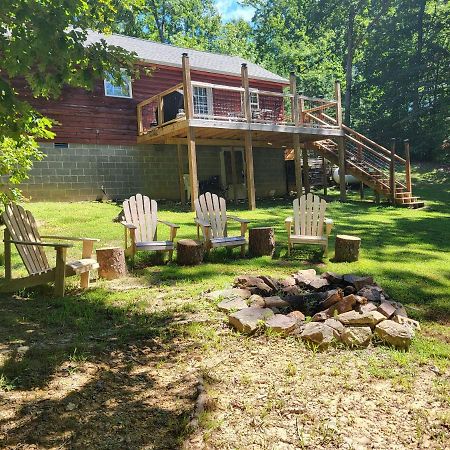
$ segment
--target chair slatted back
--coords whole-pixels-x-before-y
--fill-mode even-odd
[[[140,194],[136,194],[123,202],[124,213],[126,222],[136,226],[136,242],[150,242],[155,240],[157,225],[157,203],[155,200],[151,200],[146,196]]]
[[[15,204],[8,204],[2,216],[3,221],[10,234],[12,240],[18,241],[41,242],[41,240],[34,217],[30,211],[26,211],[23,207]],[[31,245],[24,245],[16,244],[16,247],[27,270],[30,275],[46,272],[50,267],[45,253],[43,247]]]
[[[299,200],[297,197],[293,202],[293,207],[294,215],[293,213],[294,225],[294,234],[298,235],[315,236],[323,236],[324,232],[324,227],[325,213],[327,204],[326,201],[318,196],[309,193],[306,195],[302,195]]]
[[[225,199],[209,192],[203,194],[194,202],[197,218],[211,224],[211,233],[213,238],[227,237],[227,228],[226,205]]]

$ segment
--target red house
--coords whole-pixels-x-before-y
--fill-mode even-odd
[[[344,140],[347,134],[342,125],[338,87],[336,100],[298,96],[293,75],[289,80],[241,58],[182,48],[120,35],[102,35],[91,31],[88,42],[105,39],[108,43],[136,53],[141,64],[152,69],[152,74],[133,81],[124,76],[122,85],[116,85],[112,79],[99,80],[92,92],[68,87],[57,101],[28,99],[39,111],[57,121],[55,142],[41,143],[47,158],[35,164],[23,191],[34,200],[87,200],[99,198],[105,192],[110,198],[121,199],[140,192],[156,199],[186,200],[191,196],[196,199],[199,191],[218,191],[231,199],[248,198],[250,208],[255,208],[255,198],[285,194],[287,189],[284,155],[286,147],[294,147],[296,155],[297,187],[301,189],[300,164],[300,147],[312,146],[335,164],[340,161],[341,173],[345,172],[344,160],[339,160],[339,151],[344,152]],[[350,164],[347,169],[358,176],[361,168]],[[369,177],[365,184],[377,183]]]

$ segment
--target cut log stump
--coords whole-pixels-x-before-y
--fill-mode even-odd
[[[251,256],[266,256],[264,255],[272,256],[274,252],[275,248],[275,238],[274,229],[271,227],[257,227],[249,229],[249,252]]]
[[[358,237],[347,235],[337,235],[335,242],[335,261],[340,262],[351,262],[359,260],[359,248],[360,250],[361,239]]]
[[[126,275],[126,268],[124,250],[118,247],[104,247],[96,250],[97,260],[99,266],[98,273],[99,277],[109,280],[117,279]]]
[[[187,239],[182,239],[177,242],[177,263],[181,265],[196,265],[200,264],[203,260],[205,250],[202,242],[197,240]]]

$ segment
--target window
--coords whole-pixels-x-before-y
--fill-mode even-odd
[[[193,92],[194,114],[199,115],[209,116],[213,115],[212,98],[212,92],[211,88],[202,87],[194,86]]]
[[[122,82],[118,85],[112,76],[108,75],[104,81],[105,95],[108,96],[113,97],[132,98],[132,93],[131,80],[129,76],[124,72],[122,74]]]
[[[257,110],[260,108],[259,103],[259,94],[254,92],[251,92],[250,95],[250,100],[251,110]]]

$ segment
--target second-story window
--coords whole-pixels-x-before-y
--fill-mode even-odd
[[[250,101],[251,109],[254,110],[259,110],[260,106],[259,105],[259,94],[254,92],[251,92],[250,95]]]
[[[194,114],[202,116],[209,116],[213,115],[212,96],[212,92],[211,88],[202,87],[198,86],[194,86],[193,91]]]
[[[132,98],[132,92],[131,79],[123,70],[122,75],[120,82],[114,79],[111,75],[107,75],[106,79],[104,81],[105,96],[115,97],[128,98]]]

